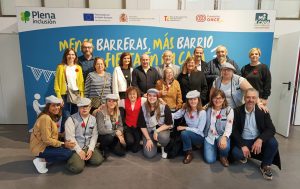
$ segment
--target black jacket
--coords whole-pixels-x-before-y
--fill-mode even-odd
[[[190,74],[190,78],[187,74],[180,73],[177,79],[180,84],[180,86],[182,94],[182,98],[183,102],[186,102],[186,95],[189,91],[194,90],[198,90],[200,93],[200,97],[202,101],[202,103],[204,106],[206,102],[208,89],[206,80],[205,76],[203,72],[195,71]]]
[[[138,87],[140,90],[142,95],[148,92],[146,91],[151,88],[155,88],[156,84],[156,83],[160,78],[161,80],[160,76],[155,68],[151,67],[149,69],[146,74],[145,72],[142,67],[143,66],[139,66],[135,68],[132,73],[132,86]]]
[[[259,109],[259,108],[256,104],[255,109],[255,116],[257,127],[258,131],[259,130],[260,134],[257,138],[263,139],[263,143],[264,142],[273,137],[274,137],[276,131],[271,119],[270,114],[263,111]],[[245,109],[245,104],[234,109],[234,118],[232,135],[231,136],[235,144],[240,147],[246,146],[243,141],[242,136],[243,130],[244,130],[246,114]],[[279,152],[277,152],[273,161],[273,164],[277,165],[281,170],[281,166]],[[262,155],[261,154],[253,158],[255,158],[260,160],[262,159]]]

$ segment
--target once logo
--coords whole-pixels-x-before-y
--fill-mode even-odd
[[[206,21],[206,15],[197,15],[196,18],[197,23],[198,22],[202,22]]]
[[[21,14],[21,21],[25,22],[25,23],[29,21],[30,19],[30,12],[28,11],[23,11],[25,12],[21,12],[20,16]]]

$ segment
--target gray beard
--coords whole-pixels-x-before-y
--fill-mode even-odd
[[[219,59],[218,57],[218,62],[221,63],[221,64],[226,62],[227,60],[227,58],[225,57],[220,57]]]

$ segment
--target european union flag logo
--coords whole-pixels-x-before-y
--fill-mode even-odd
[[[84,21],[94,21],[94,14],[86,13],[84,13],[83,16]]]

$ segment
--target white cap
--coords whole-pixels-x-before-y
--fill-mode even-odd
[[[159,93],[159,91],[158,90],[154,88],[151,88],[147,90],[147,94],[151,93],[154,94],[158,95]]]
[[[79,107],[83,106],[87,106],[91,104],[91,100],[88,98],[81,98],[79,103],[76,105]]]
[[[186,94],[186,98],[188,99],[201,97],[200,96],[200,92],[196,90],[192,90],[194,91],[190,91]]]
[[[225,64],[224,62],[221,66],[221,69],[225,68],[230,69],[234,71],[236,71],[235,67],[231,64],[227,62]]]
[[[62,99],[60,99],[54,96],[55,95],[50,95],[52,96],[49,96],[45,98],[46,104],[51,103],[58,104],[62,103]]]
[[[115,94],[108,94],[107,96],[106,94],[106,99],[117,100],[119,100],[119,95]]]

